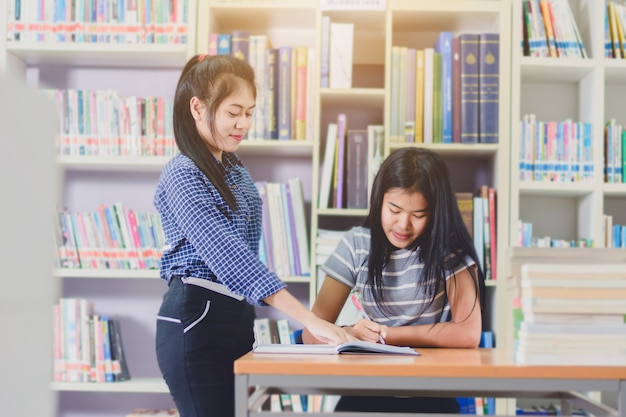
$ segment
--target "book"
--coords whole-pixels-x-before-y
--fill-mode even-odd
[[[376,175],[384,159],[384,125],[367,125],[368,139],[368,143],[367,147],[368,153],[367,159],[368,163],[367,186],[367,195],[368,207],[370,200],[373,182]]]
[[[354,34],[354,23],[340,23],[331,21],[329,32],[329,88],[352,88],[352,83],[353,46]]]
[[[278,131],[279,97],[278,98],[279,72],[278,66],[279,60],[279,50],[276,48],[269,48],[265,50],[266,58],[265,84],[266,94],[266,99],[264,105],[266,109],[266,119],[264,135],[265,139],[272,139],[274,140],[279,138]]]
[[[473,193],[469,192],[456,192],[457,205],[459,209],[461,216],[471,238],[473,238],[473,203],[474,199]]]
[[[368,200],[368,158],[368,144],[367,131],[362,129],[349,129],[347,137],[347,153],[346,178],[347,182],[346,193],[346,207],[349,209],[362,209],[367,208]]]
[[[423,143],[423,124],[424,102],[424,50],[419,48],[416,52],[416,59],[415,102],[415,143]]]
[[[288,345],[282,344],[260,344],[255,347],[253,353],[276,354],[391,354],[420,356],[420,353],[411,347],[401,346],[387,345],[359,340],[347,342],[334,346],[326,344],[292,344]]]
[[[453,33],[448,31],[442,31],[438,36],[435,46],[435,52],[441,54],[441,65],[440,70],[441,82],[441,94],[442,120],[441,124],[442,130],[442,143],[452,143],[452,98],[452,78],[453,56]]]
[[[479,137],[479,110],[478,106],[479,92],[479,35],[471,33],[464,33],[459,36],[460,40],[461,80],[461,143],[478,143]]]
[[[278,138],[281,140],[288,140],[292,139],[293,132],[291,129],[291,120],[292,116],[291,107],[291,67],[292,63],[291,52],[291,47],[285,46],[279,47],[279,59],[278,68],[279,74],[278,79],[279,81],[277,90],[278,94],[277,98],[278,102]]]
[[[451,86],[452,90],[452,143],[461,143],[461,61],[460,38],[456,35],[452,40],[452,82]]]
[[[498,143],[499,139],[499,82],[500,64],[499,41],[500,37],[499,33],[480,33],[479,38],[479,96],[478,100],[479,104],[479,143]]]
[[[249,63],[250,47],[249,43],[250,41],[250,33],[245,30],[236,30],[231,32],[231,54],[236,57],[241,59]]]
[[[429,144],[433,143],[433,116],[434,114],[433,109],[434,87],[433,83],[434,81],[434,48],[424,48],[424,91],[423,98],[424,96],[423,113],[423,143]]]
[[[417,60],[417,51],[413,48],[407,48],[406,65],[406,85],[404,89],[405,93],[405,104],[404,133],[405,141],[409,143],[415,143],[415,126],[416,82]]]
[[[336,148],[338,128],[337,123],[332,122],[327,125],[327,134],[321,171],[318,200],[318,207],[321,209],[325,209],[329,207],[331,198],[331,192],[333,181],[334,163],[336,152]]]
[[[330,26],[331,20],[329,15],[323,15],[321,21],[321,41],[320,74],[320,88],[329,88],[329,77],[330,33]]]
[[[309,236],[307,230],[306,218],[304,200],[304,193],[301,179],[297,178],[289,178],[288,183],[290,194],[292,211],[294,222],[294,229],[296,238],[296,242],[297,253],[295,254],[298,260],[299,272],[300,276],[311,276],[309,244]]]
[[[295,62],[296,66],[296,100],[295,123],[295,132],[293,136],[297,140],[306,140],[306,119],[307,107],[310,100],[307,96],[307,79],[308,51],[307,47],[300,46],[295,48],[296,54],[296,58]]]
[[[443,104],[442,99],[443,95],[442,86],[442,74],[441,70],[442,66],[442,54],[436,51],[433,56],[433,102],[432,106],[433,110],[432,121],[433,126],[432,131],[432,143],[443,143]]]
[[[120,326],[118,319],[109,318],[109,330],[111,341],[111,352],[113,367],[114,381],[118,382],[130,380],[131,378],[123,346],[122,337]]]
[[[334,167],[333,196],[333,208],[345,208],[345,184],[346,150],[346,138],[348,127],[347,117],[345,113],[340,113],[337,117],[337,132],[336,153]]]

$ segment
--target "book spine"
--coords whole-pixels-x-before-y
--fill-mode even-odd
[[[295,123],[295,140],[305,140],[307,127],[306,123],[307,115],[306,117],[308,100],[307,93],[307,76],[308,48],[306,47],[296,47],[296,100]]]
[[[442,91],[443,84],[441,68],[442,68],[442,54],[437,52],[434,53],[433,70],[433,143],[443,143],[443,89]]]
[[[452,67],[453,63],[452,46],[453,36],[452,32],[440,32],[437,42],[435,50],[441,54],[441,87],[442,127],[442,143],[452,143]]]
[[[231,54],[234,56],[247,62],[249,62],[250,48],[249,41],[250,43],[250,32],[243,30],[236,30],[231,32]]]
[[[265,83],[266,87],[266,100],[265,105],[267,109],[267,113],[264,138],[274,140],[279,138],[278,131],[278,116],[279,110],[278,101],[279,70],[278,68],[279,52],[277,48],[268,48],[266,51],[266,79]]]
[[[320,183],[318,201],[318,207],[321,209],[325,209],[329,207],[333,178],[334,162],[338,128],[337,123],[330,122],[327,127],[327,134],[321,171]]]
[[[461,143],[461,75],[460,42],[460,38],[457,36],[452,39],[452,143]]]
[[[434,48],[424,48],[424,83],[423,128],[423,143],[428,144],[433,143],[433,107],[434,87],[433,83],[434,79]]]
[[[499,139],[499,71],[500,66],[499,51],[499,33],[480,33],[479,48],[479,135],[479,143],[498,143]]]
[[[417,64],[416,59],[417,51],[413,48],[407,48],[406,82],[405,109],[406,111],[404,125],[404,135],[406,143],[415,143],[415,107],[416,85],[416,68]]]
[[[330,22],[331,24],[330,16],[324,15],[321,21],[321,51],[320,74],[320,88],[328,88],[330,84],[329,83],[329,58],[330,50],[329,52],[330,44]]]
[[[416,78],[415,83],[416,87],[415,100],[415,143],[423,143],[424,138],[423,133],[424,100],[424,50],[419,48],[416,52]]]
[[[478,115],[479,110],[478,106],[479,90],[479,66],[478,62],[479,54],[479,34],[460,34],[461,84],[461,143],[478,143],[479,133]]]
[[[278,138],[281,140],[288,140],[292,139],[291,122],[291,77],[291,47],[286,47],[284,46],[279,48],[279,62],[278,66],[279,70],[278,99]]]
[[[345,113],[341,113],[338,115],[337,122],[338,128],[335,167],[335,180],[333,189],[334,191],[334,208],[344,208],[345,192],[345,171],[346,151],[347,117]]]
[[[368,143],[367,138],[367,131],[363,130],[349,130],[347,137],[347,164],[346,168],[347,184],[346,191],[347,197],[346,206],[350,209],[363,209],[367,207],[367,154],[368,156],[367,147]]]
[[[231,50],[232,40],[231,34],[223,33],[219,33],[217,39],[217,53],[218,55],[225,54],[231,54]]]

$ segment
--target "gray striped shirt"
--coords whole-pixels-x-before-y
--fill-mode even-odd
[[[392,252],[388,264],[383,273],[383,283],[384,303],[387,308],[386,313],[381,310],[373,300],[372,289],[367,283],[368,267],[368,258],[370,246],[370,230],[362,227],[354,227],[345,234],[335,250],[322,267],[323,271],[332,278],[352,288],[356,288],[361,292],[363,307],[373,321],[390,326],[405,326],[425,324],[431,324],[437,321],[444,322],[451,320],[449,303],[443,301],[443,289],[434,296],[434,301],[424,312],[424,305],[429,304],[433,296],[426,293],[423,287],[416,284],[423,279],[422,274],[424,265],[419,259],[419,248],[412,250],[401,249]],[[446,276],[448,280],[452,275],[467,268],[462,264],[457,270],[448,272]],[[467,256],[466,263],[470,266],[474,264],[473,260]],[[443,309],[443,314],[438,321],[437,318]]]

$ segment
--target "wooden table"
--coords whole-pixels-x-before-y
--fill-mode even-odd
[[[347,395],[410,395],[517,398],[546,398],[563,400],[563,415],[571,413],[570,405],[575,405],[597,416],[626,416],[626,367],[586,366],[528,366],[515,364],[511,354],[497,349],[425,349],[418,349],[422,356],[376,355],[322,355],[246,354],[235,362],[236,417],[270,415],[270,411],[263,411],[260,406],[273,393]],[[618,392],[618,410],[592,400],[582,394],[589,391]],[[421,414],[396,414],[366,413],[371,417],[384,415],[397,417],[414,416]],[[355,416],[355,413],[322,413],[312,414],[318,416]],[[283,416],[297,415],[303,417],[301,413],[284,412]],[[249,394],[250,387],[258,387],[254,393]]]

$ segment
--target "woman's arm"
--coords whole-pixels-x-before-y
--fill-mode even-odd
[[[309,310],[284,288],[264,299],[264,302],[286,314],[300,323],[304,326],[303,335],[305,332],[318,341],[317,343],[326,343],[334,345],[345,342],[349,340],[354,340],[354,337],[350,336],[344,329],[333,324],[335,320],[329,321],[319,317]]]
[[[412,326],[388,327],[386,340],[388,344],[408,346],[425,347],[475,348],[479,345],[482,326],[482,317],[479,298],[477,296],[472,276],[467,268],[449,279],[446,283],[452,317],[450,322]]]

